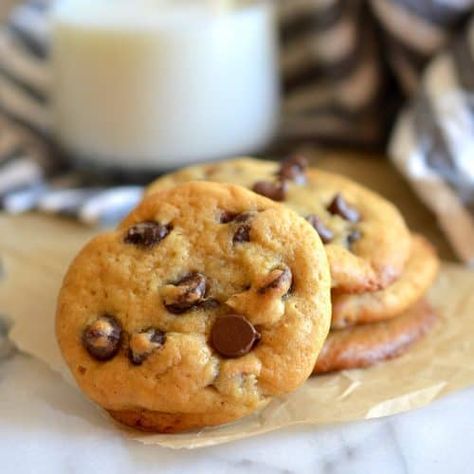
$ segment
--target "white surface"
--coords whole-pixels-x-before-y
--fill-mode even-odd
[[[350,424],[326,429],[302,428],[287,430],[225,445],[189,451],[175,451],[154,446],[146,446],[123,438],[119,433],[111,436],[104,419],[104,427],[91,428],[92,424],[78,418],[69,409],[65,410],[63,400],[68,399],[68,407],[73,403],[80,412],[81,406],[89,403],[75,390],[40,362],[17,353],[14,357],[0,363],[0,446],[1,472],[18,474],[29,473],[41,474],[70,473],[186,473],[241,473],[252,474],[281,473],[368,473],[459,474],[472,472],[472,441],[474,433],[474,388],[450,396],[423,409],[389,418]]]
[[[279,107],[278,77],[276,67],[276,42],[273,9],[263,2],[226,12],[216,12],[213,2],[208,1],[132,0],[65,0],[53,15],[53,54],[52,58],[53,94],[53,127],[60,142],[74,155],[121,167],[162,169],[197,161],[254,152],[260,149],[271,139],[276,127]]]

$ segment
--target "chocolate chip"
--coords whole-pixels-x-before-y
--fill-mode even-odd
[[[234,234],[233,239],[234,244],[238,243],[249,242],[250,238],[251,225],[247,222],[254,218],[258,211],[250,211],[248,212],[240,213],[234,218],[234,222],[243,224],[238,226]]]
[[[85,348],[92,357],[100,361],[107,361],[114,357],[117,353],[120,347],[122,332],[121,326],[117,319],[110,315],[105,315],[100,317],[85,329],[82,336],[82,341]]]
[[[171,226],[166,226],[157,222],[151,221],[146,221],[137,224],[129,228],[124,239],[124,243],[145,247],[151,247],[165,238],[171,231]]]
[[[255,212],[234,213],[229,211],[223,211],[220,216],[219,221],[219,222],[224,224],[232,222],[236,222],[240,223],[248,221],[251,218],[255,215]]]
[[[358,222],[360,219],[360,215],[358,211],[353,207],[348,204],[339,192],[334,198],[327,208],[330,213],[341,216],[344,219],[351,222]]]
[[[164,296],[164,305],[168,311],[174,314],[181,314],[187,311],[203,302],[207,292],[207,281],[205,276],[198,272],[192,272],[184,277],[180,280],[169,287],[169,291]]]
[[[238,243],[249,242],[250,240],[250,234],[251,226],[247,224],[243,224],[238,227],[234,234],[233,238],[233,242],[234,244]]]
[[[235,358],[240,357],[250,352],[255,345],[260,340],[260,335],[253,325],[242,315],[234,314],[228,314],[217,318],[211,330],[211,344],[218,353],[223,356],[229,358]]]
[[[361,233],[358,229],[353,229],[347,236],[347,242],[348,246],[350,246],[361,238],[362,234]]]
[[[291,271],[288,267],[276,269],[270,272],[263,286],[259,288],[258,293],[264,294],[270,291],[277,291],[280,296],[286,295],[289,291],[292,285],[292,275]]]
[[[166,336],[164,332],[155,328],[149,328],[134,334],[131,336],[130,341],[129,358],[133,365],[141,365],[152,352],[160,348],[165,344]]]
[[[267,181],[257,181],[253,187],[253,191],[259,194],[269,198],[275,201],[284,201],[286,196],[287,189],[287,185],[286,181],[273,182]]]
[[[306,219],[318,233],[323,243],[327,244],[327,243],[331,242],[334,237],[332,230],[328,228],[318,216],[311,214],[306,217]]]
[[[225,224],[234,221],[239,214],[228,211],[222,211],[222,212],[219,217],[219,222],[223,224]]]
[[[308,161],[305,156],[300,155],[296,155],[284,161],[283,161],[277,175],[281,180],[286,180],[293,181],[298,184],[304,184],[306,181],[306,177],[305,172],[308,165]]]

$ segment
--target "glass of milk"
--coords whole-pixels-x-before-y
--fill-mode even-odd
[[[191,163],[258,151],[271,141],[278,124],[279,104],[275,19],[271,4],[265,1],[208,0],[59,0],[52,14],[53,47],[52,62],[53,78],[52,99],[53,125],[57,142],[76,162],[100,164],[127,170],[164,170]]]

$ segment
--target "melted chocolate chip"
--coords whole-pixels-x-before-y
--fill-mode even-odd
[[[353,229],[347,236],[347,242],[348,246],[350,246],[361,238],[362,235],[360,231],[356,229]]]
[[[306,219],[318,233],[323,243],[327,244],[327,243],[331,242],[334,237],[332,230],[328,228],[318,216],[311,214],[306,217]]]
[[[308,165],[308,160],[304,156],[296,155],[284,161],[283,161],[277,175],[281,180],[286,180],[293,181],[298,184],[304,184],[306,181],[306,177],[305,172]]]
[[[255,214],[255,212],[234,213],[229,211],[223,211],[220,216],[219,218],[219,222],[225,224],[232,222],[236,222],[241,223],[245,222],[252,218]]]
[[[348,204],[339,192],[334,198],[327,208],[329,212],[335,215],[338,215],[344,219],[351,222],[358,222],[360,219],[360,215],[358,211],[353,207]]]
[[[122,329],[120,324],[117,319],[110,315],[105,315],[100,317],[88,326],[85,329],[82,336],[82,342],[85,348],[92,357],[100,361],[105,361],[109,360],[115,356],[119,350],[121,341]]]
[[[174,284],[176,290],[169,297],[165,296],[164,305],[168,311],[174,314],[181,314],[189,310],[203,302],[207,292],[207,281],[205,276],[198,272],[192,272]]]
[[[143,247],[151,247],[165,238],[171,232],[171,226],[166,226],[154,221],[146,221],[136,224],[127,230],[124,240],[125,243]]]
[[[219,222],[223,224],[229,223],[235,220],[236,218],[239,214],[228,211],[222,211],[222,212],[219,217]]]
[[[221,355],[227,358],[235,358],[240,357],[250,352],[255,345],[260,340],[260,335],[253,325],[242,315],[234,314],[228,314],[217,318],[211,330],[210,341],[215,350]]]
[[[250,234],[251,226],[247,224],[243,224],[238,227],[235,232],[233,238],[233,242],[234,244],[238,243],[249,242],[250,240]]]
[[[257,181],[253,187],[253,191],[259,194],[269,198],[275,201],[284,201],[286,197],[287,187],[286,181],[273,182],[267,181]]]
[[[272,271],[268,276],[267,280],[263,286],[259,289],[257,293],[264,294],[270,291],[276,291],[282,296],[286,295],[289,291],[292,285],[292,275],[291,270],[287,267],[283,268],[279,268]]]
[[[164,332],[155,328],[148,328],[144,330],[132,335],[130,339],[129,359],[133,365],[141,365],[149,356],[152,352],[160,348],[165,344],[166,336]]]

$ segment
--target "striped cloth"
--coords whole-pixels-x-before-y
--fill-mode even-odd
[[[389,135],[389,154],[423,199],[436,213],[459,254],[466,262],[474,262],[474,165],[474,102],[471,97],[474,86],[474,31],[470,19],[474,6],[474,0],[277,0],[281,38],[281,70],[284,93],[281,142],[285,144],[316,142],[371,146],[383,143]],[[47,12],[51,0],[26,0],[11,16],[0,32],[0,206],[9,212],[22,212],[33,209],[72,216],[89,223],[111,223],[120,218],[140,200],[142,188],[123,181],[104,180],[71,171],[56,155],[49,139],[48,91],[49,87],[48,53],[49,39]],[[391,133],[391,127],[398,114],[395,126]]]
[[[399,170],[408,178],[421,198],[436,214],[446,234],[462,259],[474,267],[474,17],[462,33],[453,40],[449,48],[431,61],[421,79],[421,85],[410,105],[403,111],[395,127],[390,146],[390,153]]]
[[[375,30],[376,26],[365,2],[358,0],[280,0],[281,52],[281,68],[284,88],[283,121],[282,135],[285,140],[298,141],[315,141],[342,144],[356,144],[368,146],[382,142],[387,128],[388,114],[381,115],[377,106],[383,95],[386,84],[380,47],[378,43]]]
[[[455,33],[461,31],[474,7],[474,0],[369,0],[375,15],[379,21],[383,31],[383,37],[387,46],[387,57],[405,93],[410,96],[417,91],[422,73],[434,55],[447,46]]]

